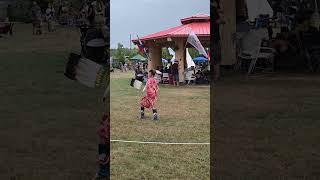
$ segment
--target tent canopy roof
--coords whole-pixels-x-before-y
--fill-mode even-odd
[[[181,21],[182,25],[154,33],[140,38],[141,41],[152,40],[161,38],[174,37],[188,37],[190,31],[193,31],[197,36],[201,37],[205,36],[206,37],[210,37],[210,16],[205,14],[197,14],[192,16],[191,16],[181,19]],[[135,42],[134,43],[138,41],[138,39],[135,39],[131,41]]]
[[[145,61],[146,59],[146,58],[139,54],[135,55],[134,57],[130,58],[130,60],[141,61]]]

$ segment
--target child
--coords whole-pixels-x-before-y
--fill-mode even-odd
[[[109,113],[105,112],[103,115],[102,120],[98,129],[98,133],[100,141],[98,147],[99,156],[98,161],[99,163],[98,170],[95,176],[94,180],[103,179],[110,179],[110,122]]]
[[[157,110],[155,107],[155,103],[157,99],[158,93],[158,86],[155,78],[154,77],[156,73],[156,71],[154,70],[150,70],[149,73],[149,77],[145,88],[146,90],[146,96],[142,98],[141,103],[141,119],[144,119],[144,109],[146,108],[150,109],[151,107],[153,111],[153,120],[158,120]]]

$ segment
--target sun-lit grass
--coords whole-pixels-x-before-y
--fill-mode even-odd
[[[142,93],[128,85],[133,73],[122,73],[118,71],[111,75],[111,131],[112,139],[117,139],[139,141],[182,142],[210,142],[210,131],[209,86],[179,87],[175,87],[164,85],[160,86],[160,93],[157,105],[160,119],[157,123],[151,120],[152,113],[151,110],[146,111],[146,120],[142,121],[138,119],[140,106],[139,104]],[[149,145],[116,143],[112,143],[112,148],[111,171],[113,179],[209,179],[209,145]]]

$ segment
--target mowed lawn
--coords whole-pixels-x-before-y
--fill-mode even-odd
[[[0,179],[6,180],[12,178],[18,180],[30,179],[35,180],[87,180],[93,177],[96,169],[97,147],[97,141],[96,129],[100,119],[102,110],[101,101],[103,91],[87,88],[76,82],[67,79],[63,74],[67,57],[70,52],[78,52],[80,47],[78,30],[70,28],[62,29],[50,34],[46,32],[41,36],[32,36],[32,25],[17,24],[14,37],[0,38],[0,123]]]
[[[139,103],[142,94],[137,90],[129,86],[129,82],[133,76],[133,72],[122,73],[117,71],[111,74],[111,135],[112,139],[116,139],[134,141],[179,142],[210,142],[210,105],[209,86],[174,87],[165,85],[160,85],[158,104],[159,121],[155,122],[151,120],[152,114],[151,110],[146,110],[146,119],[142,121],[138,119],[140,107]],[[210,145],[167,145],[145,144],[133,144],[113,142],[111,148],[111,169],[112,179],[204,179],[209,179],[210,149]]]
[[[103,109],[101,102],[103,90],[87,88],[80,84],[66,78],[63,74],[69,52],[79,52],[79,33],[77,29],[68,28],[64,29],[58,28],[58,32],[50,33],[45,32],[43,36],[31,36],[32,30],[31,25],[17,24],[14,37],[0,37],[0,95],[1,99],[0,114],[0,179],[64,180],[86,180],[92,178],[96,169],[97,147],[97,138],[96,131]],[[142,122],[137,119],[139,111],[137,91],[127,85],[131,75],[127,74],[113,73],[112,78],[112,110],[112,122],[111,127],[112,139],[179,142],[209,142],[209,87],[196,87],[182,88],[161,87],[160,91],[159,106],[160,122],[151,122],[150,111],[147,115],[148,120]],[[112,179],[209,179],[209,146],[173,145],[167,146],[112,143],[112,153],[111,166]]]
[[[211,169],[214,175],[219,177],[218,179],[280,179],[309,179],[313,178],[318,179],[320,176],[320,145],[319,143],[320,135],[319,131],[320,127],[320,79],[318,74],[276,74],[271,76],[262,76],[252,77],[248,79],[239,76],[225,77],[215,85],[214,90],[215,97],[214,112],[214,165]]]

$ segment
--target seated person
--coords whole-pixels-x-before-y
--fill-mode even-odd
[[[196,83],[198,84],[202,83],[203,80],[201,79],[203,79],[202,76],[203,78],[202,73],[201,71],[198,71],[195,76],[196,76]]]
[[[163,73],[169,73],[169,69],[166,67],[165,66]]]
[[[191,82],[192,80],[192,83],[195,83],[195,79],[193,78],[194,74],[194,67],[193,66],[189,68],[188,67],[185,71],[185,73],[186,79],[185,77],[186,81],[186,83],[188,86]]]
[[[143,81],[144,79],[144,75],[142,71],[138,70],[137,72],[136,70],[135,78],[136,80]]]

